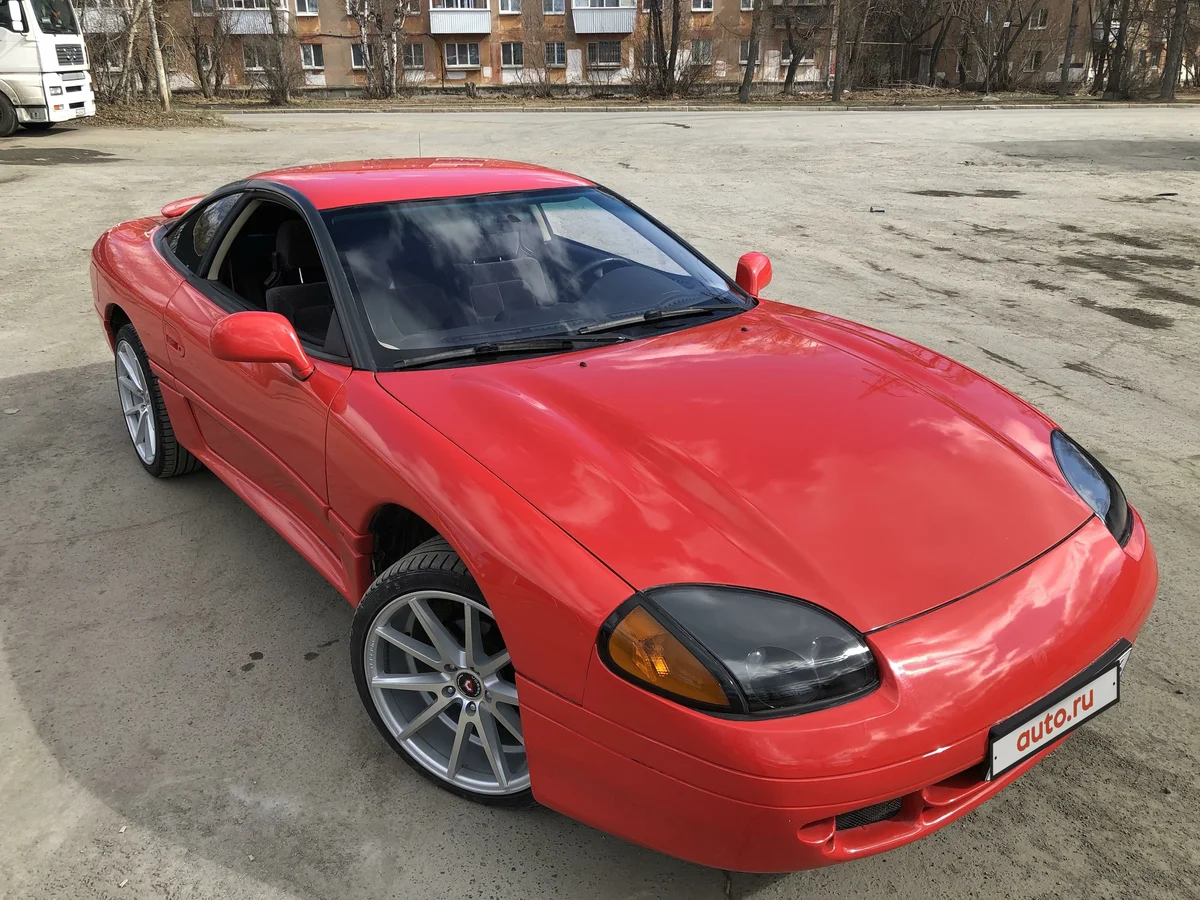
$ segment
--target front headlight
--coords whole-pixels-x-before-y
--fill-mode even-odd
[[[795,714],[824,708],[861,696],[878,686],[877,664],[863,637],[839,618],[804,601],[758,590],[708,585],[670,585],[637,594],[613,613],[600,631],[599,655],[619,675],[686,705],[711,711],[760,716]]]
[[[49,94],[52,96],[59,96],[63,94],[63,89],[59,86],[49,86]]]
[[[1110,531],[1123,547],[1128,541],[1132,528],[1132,518],[1126,498],[1116,480],[1100,462],[1064,433],[1056,430],[1051,434],[1051,443],[1055,458],[1065,479],[1097,516],[1103,520]]]

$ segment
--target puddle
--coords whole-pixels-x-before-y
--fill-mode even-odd
[[[83,148],[47,147],[28,147],[26,148],[0,148],[0,165],[50,166],[57,165],[86,165],[121,161],[120,158],[106,152]]]

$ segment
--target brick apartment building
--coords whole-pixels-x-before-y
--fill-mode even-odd
[[[405,85],[433,87],[523,85],[535,82],[589,87],[630,84],[647,52],[647,0],[410,0],[398,49],[398,80]],[[1037,0],[1017,5],[1026,17],[1018,22],[1001,22],[1003,5],[979,0],[968,15],[957,12],[938,43],[936,29],[907,44],[895,36],[902,30],[879,17],[870,21],[855,69],[858,86],[914,83],[973,87],[983,83],[986,53],[1014,34],[1007,56],[1010,88],[1057,85],[1072,0]],[[170,0],[167,23],[173,84],[184,89],[195,86],[195,65],[190,61],[189,38],[205,20],[220,16],[227,36],[222,54],[226,86],[237,88],[260,83],[265,55],[264,38],[272,32],[270,2],[277,3],[274,18],[294,29],[300,41],[305,83],[309,88],[353,92],[365,87],[373,46],[362,44],[352,0]],[[698,81],[730,86],[741,81],[749,49],[753,0],[685,0],[680,55],[681,67],[698,74]],[[783,82],[790,62],[784,19],[807,37],[795,77],[797,88],[826,87],[832,78],[834,0],[771,0],[754,80],[760,84]],[[79,0],[84,28],[91,44],[119,31],[123,0]],[[1092,26],[1082,3],[1070,64],[1070,81],[1081,82],[1090,69]],[[102,64],[102,54],[93,49],[93,62]]]

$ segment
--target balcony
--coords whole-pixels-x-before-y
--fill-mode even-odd
[[[635,28],[637,13],[636,0],[575,0],[572,6],[574,31],[578,34],[631,34]]]
[[[218,3],[213,0],[191,0],[192,16],[202,17],[213,16],[220,17],[228,33],[236,35],[265,35],[273,33],[271,18],[271,12],[267,7],[267,0],[222,0]],[[287,33],[290,14],[286,0],[277,0],[276,16],[280,33]]]
[[[110,8],[86,7],[78,10],[81,28],[85,34],[115,34],[122,33],[125,29],[125,25],[122,15],[118,10]]]
[[[490,4],[485,0],[445,0],[446,6],[430,6],[430,34],[435,35],[478,35],[491,33],[491,15]]]

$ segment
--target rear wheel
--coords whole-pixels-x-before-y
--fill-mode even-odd
[[[462,561],[445,540],[439,537],[425,542],[382,573],[367,592],[355,613],[351,637],[352,664],[358,692],[372,719],[393,748],[421,774],[456,795],[490,805],[517,806],[533,803],[513,666],[495,618]]]
[[[157,381],[133,324],[127,324],[119,329],[115,337],[115,363],[118,392],[122,415],[139,462],[150,475],[162,478],[188,473],[200,469],[200,462],[176,441]]]
[[[15,109],[4,94],[0,92],[0,137],[7,137],[12,135],[16,130],[18,124]]]

